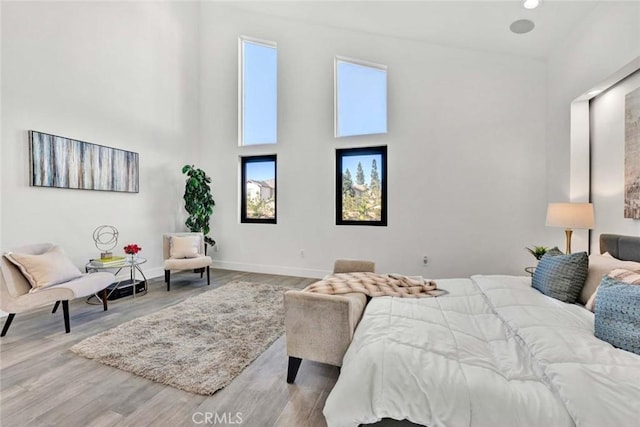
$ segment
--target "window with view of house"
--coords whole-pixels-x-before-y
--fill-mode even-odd
[[[239,75],[239,145],[275,144],[277,140],[277,45],[273,42],[255,39],[243,36],[239,41],[239,54],[240,58]]]
[[[263,156],[253,156],[241,157],[241,223],[276,223],[277,216],[276,201],[276,180],[277,160],[276,155],[267,155]]]
[[[364,225],[387,226],[387,171],[386,162],[387,146],[379,146],[336,150],[336,225]]]
[[[387,133],[387,66],[341,57],[335,57],[335,137],[341,137],[371,134]]]

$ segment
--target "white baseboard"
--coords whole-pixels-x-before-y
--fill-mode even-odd
[[[322,278],[332,272],[330,271],[281,266],[267,265],[252,264],[224,261],[213,261],[213,267],[220,269],[233,270],[257,273],[272,274],[300,277],[315,278]]]

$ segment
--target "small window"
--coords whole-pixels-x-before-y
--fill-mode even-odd
[[[240,37],[239,94],[239,145],[275,144],[277,140],[277,48],[276,43]]]
[[[386,162],[387,146],[362,148],[342,149],[336,149],[336,225],[364,225],[387,226],[387,173]]]
[[[368,63],[350,59],[335,57],[335,136],[340,137],[371,134],[387,133],[387,66]]]
[[[241,157],[241,223],[276,223],[276,178],[277,162],[276,155]]]

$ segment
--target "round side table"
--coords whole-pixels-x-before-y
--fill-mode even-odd
[[[128,268],[129,270],[130,282],[132,286],[133,298],[136,298],[136,285],[142,281],[135,278],[139,272],[143,279],[144,286],[143,295],[147,293],[148,289],[148,282],[146,277],[140,266],[148,261],[146,258],[138,257],[132,260],[125,258],[122,262],[114,263],[115,264],[101,265],[93,262],[90,262],[85,265],[85,269],[87,272],[116,269],[115,275],[117,276],[121,270]],[[121,286],[126,281],[120,280],[116,282],[115,287],[108,291],[107,298]],[[101,299],[96,296],[99,300]]]

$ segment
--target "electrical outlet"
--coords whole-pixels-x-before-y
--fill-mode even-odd
[[[424,255],[423,258],[422,262],[423,266],[427,266],[429,261],[428,258],[428,256]]]
[[[214,252],[219,252],[220,249],[219,244],[220,243],[215,242],[217,243],[213,246]]]
[[[303,249],[301,249],[300,252],[300,257],[303,258],[305,257],[305,253]]]

